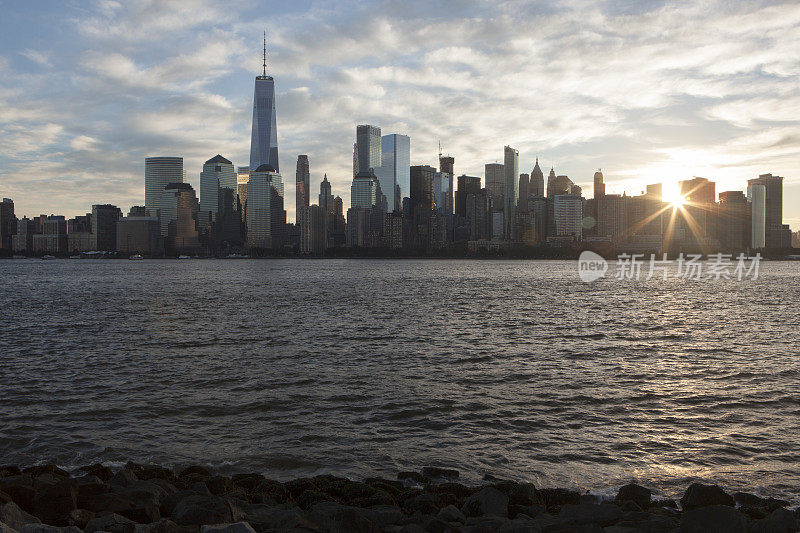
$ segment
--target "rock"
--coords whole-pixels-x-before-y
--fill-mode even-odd
[[[680,522],[680,533],[747,533],[747,525],[746,520],[743,515],[730,506],[726,505],[710,505],[683,512]]]
[[[98,463],[91,465],[82,467],[79,469],[89,475],[92,475],[97,477],[102,481],[106,482],[113,477],[114,474],[112,470],[108,467]]]
[[[580,492],[564,489],[538,489],[537,492],[538,502],[548,508],[559,507],[566,504],[580,504]]]
[[[285,531],[298,532],[318,532],[322,531],[317,525],[309,520],[297,509],[284,509],[276,514],[275,524],[274,529],[281,532]]]
[[[626,514],[621,521],[615,524],[620,527],[629,527],[636,528],[641,531],[650,532],[658,532],[673,531],[678,528],[679,522],[677,518],[648,512],[639,511],[637,512],[630,512]]]
[[[379,527],[370,521],[354,508],[350,507],[343,507],[334,514],[331,524],[330,533],[371,533],[380,531]]]
[[[95,517],[95,513],[84,509],[74,509],[68,516],[68,525],[77,527],[83,529],[87,526],[88,522]]]
[[[133,521],[120,515],[114,513],[110,513],[96,517],[89,521],[85,529],[85,533],[94,533],[98,531],[112,533],[128,533],[133,530],[134,525]]]
[[[185,479],[194,476],[198,476],[204,478],[212,477],[212,473],[207,469],[201,466],[197,465],[192,465],[182,470],[178,475],[178,479]]]
[[[201,527],[200,533],[255,533],[255,530],[246,522],[236,522],[238,523],[225,524],[205,525]]]
[[[36,517],[27,513],[14,503],[8,503],[0,506],[0,522],[4,523],[11,528],[18,531],[26,524],[37,524],[42,522]]]
[[[21,473],[30,475],[33,479],[43,474],[50,474],[58,478],[68,478],[70,477],[69,473],[53,464],[47,464],[43,465],[35,466],[23,469]]]
[[[162,518],[160,521],[146,525],[135,525],[134,528],[133,533],[197,533],[197,528],[193,526],[180,526],[168,519]]]
[[[18,466],[14,465],[4,465],[0,467],[0,478],[7,477],[16,476],[21,475],[21,471]]]
[[[136,484],[137,481],[139,481],[135,474],[132,471],[123,469],[118,472],[112,477],[108,480],[108,484],[112,486],[125,487],[130,487]]]
[[[437,517],[447,522],[457,522],[462,524],[466,523],[466,516],[458,508],[453,505],[448,505],[440,510]]]
[[[248,491],[251,491],[262,482],[266,480],[265,476],[255,473],[251,473],[247,474],[237,474],[232,477],[232,481],[235,486],[242,488]]]
[[[136,505],[133,501],[121,494],[109,492],[82,497],[79,500],[79,507],[97,513],[114,513],[121,514],[133,509]]]
[[[767,517],[757,521],[751,526],[750,533],[786,533],[798,531],[799,527],[794,515],[791,511],[784,509],[777,509]]]
[[[397,505],[376,505],[366,509],[360,509],[359,512],[371,522],[381,527],[387,527],[396,524],[402,520],[403,516],[402,510]]]
[[[402,505],[405,511],[410,514],[418,513],[423,514],[435,514],[439,509],[436,497],[434,495],[420,491],[414,495],[406,498],[402,501]]]
[[[510,505],[517,505],[525,507],[538,503],[538,497],[536,487],[531,483],[524,482],[522,483],[512,483],[508,490],[503,492],[508,496]]]
[[[34,478],[33,483],[34,489],[38,491],[50,486],[58,484],[66,478],[57,477],[48,473],[44,473]]]
[[[687,489],[684,495],[680,500],[682,506],[684,510],[689,510],[707,506],[724,505],[732,507],[735,505],[734,498],[722,490],[719,486],[713,485],[705,485],[698,483],[693,483]]]
[[[6,524],[1,521],[0,522],[0,533],[18,533],[18,531],[17,530],[12,528]]]
[[[608,526],[613,525],[623,519],[623,513],[621,509],[615,505],[611,504],[567,504],[561,507],[558,517],[559,522],[571,525],[578,525],[597,524],[601,526]]]
[[[425,484],[426,478],[421,474],[416,472],[406,471],[402,471],[397,474],[397,480],[409,481],[413,481],[420,484]]]
[[[508,497],[493,487],[487,487],[468,497],[461,509],[464,514],[468,517],[497,516],[503,517],[507,516],[508,510]]]
[[[743,507],[756,508],[764,509],[766,511],[765,515],[770,513],[778,509],[786,507],[790,504],[788,501],[771,498],[764,498],[748,493],[738,492],[733,495],[735,501]]]
[[[523,517],[508,522],[499,528],[499,533],[541,533],[542,530],[540,526]]]
[[[621,503],[622,502],[631,501],[637,504],[642,509],[646,509],[650,505],[652,493],[650,489],[641,486],[635,483],[630,483],[620,488],[616,497],[616,501]]]
[[[431,466],[427,466],[422,468],[422,476],[428,480],[443,479],[451,480],[458,479],[460,475],[458,470]]]
[[[34,509],[33,514],[42,520],[42,522],[53,525],[66,526],[69,513],[77,508],[77,489],[74,483],[68,480],[66,480],[53,485],[45,486],[39,490],[34,498]]]
[[[34,505],[34,500],[36,493],[33,486],[33,478],[25,473],[20,475],[0,478],[0,490],[22,509],[29,513],[33,511]]]
[[[42,524],[29,524],[22,527],[19,533],[84,533],[79,528],[72,526],[61,527]]]
[[[243,516],[243,512],[226,499],[211,495],[195,495],[184,497],[175,507],[172,513],[172,518],[178,525],[201,525],[237,522]]]

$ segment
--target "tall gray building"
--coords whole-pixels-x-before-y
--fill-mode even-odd
[[[503,164],[495,163],[490,163],[485,165],[485,179],[486,189],[492,197],[494,202],[494,206],[498,207],[503,205],[503,200],[505,185],[504,179],[505,173]]]
[[[533,170],[531,171],[529,185],[529,196],[545,196],[545,190],[543,173],[539,165],[537,156]]]
[[[150,157],[145,159],[145,208],[150,216],[157,216],[163,192],[166,186],[172,183],[184,183],[183,157]]]
[[[382,191],[387,200],[387,209],[390,212],[402,210],[402,198],[410,195],[410,137],[398,134],[389,134],[381,137],[381,166],[374,169],[381,186]]]
[[[266,74],[266,39],[264,39],[263,74],[256,77],[255,82],[250,155],[249,169],[257,169],[265,164],[271,165],[275,172],[279,172],[278,142],[277,137],[275,87],[273,77]]]
[[[368,173],[371,169],[375,169],[381,166],[382,151],[381,144],[381,128],[369,125],[357,125],[357,149],[358,173]]]
[[[310,201],[310,167],[307,155],[298,155],[296,167],[296,211],[295,216],[296,222],[300,235],[300,250],[305,253],[311,252],[309,211]]]
[[[210,224],[216,220],[219,207],[220,190],[226,188],[232,190],[234,201],[238,192],[237,174],[232,162],[218,154],[204,163],[200,176],[200,216],[202,224]],[[235,204],[230,207],[235,208]]]
[[[518,179],[519,173],[519,154],[517,150],[509,146],[504,146],[504,232],[505,238],[511,240],[516,238],[515,224],[516,214],[519,198],[519,183]]]
[[[761,174],[758,178],[754,179],[748,180],[748,189],[752,186],[759,185],[763,185],[765,194],[765,210],[764,215],[765,237],[765,248],[786,248],[791,246],[791,231],[789,226],[783,224],[782,216],[783,206],[783,195],[782,186],[784,178],[770,174]]]

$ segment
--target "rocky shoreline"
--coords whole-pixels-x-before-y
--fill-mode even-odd
[[[800,509],[787,510],[788,502],[739,492],[732,495],[713,485],[692,484],[680,500],[653,500],[649,489],[632,483],[620,488],[614,501],[599,501],[598,497],[565,489],[541,489],[529,483],[489,479],[477,487],[459,483],[459,471],[428,466],[420,472],[400,472],[395,479],[369,478],[361,482],[332,476],[303,478],[281,483],[259,474],[239,474],[227,478],[198,465],[176,471],[157,465],[129,463],[118,472],[100,464],[84,467],[73,475],[51,464],[20,469],[15,466],[0,467],[0,533],[240,533],[298,531],[307,532],[468,532],[549,533],[726,532],[781,533],[800,530]]]

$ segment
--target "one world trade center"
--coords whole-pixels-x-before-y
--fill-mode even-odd
[[[254,171],[262,165],[267,164],[274,168],[274,172],[279,172],[276,114],[274,79],[266,74],[266,36],[264,36],[264,43],[263,70],[262,75],[256,77],[255,83],[250,160],[250,170]]]

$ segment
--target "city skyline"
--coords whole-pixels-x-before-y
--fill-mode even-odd
[[[270,20],[237,3],[225,14],[209,5],[167,6],[104,3],[81,12],[66,6],[63,21],[45,43],[30,29],[38,14],[28,8],[8,9],[6,43],[0,66],[6,77],[2,99],[3,196],[13,197],[19,214],[57,212],[72,216],[85,213],[87,204],[110,203],[124,207],[141,204],[144,156],[184,156],[186,180],[197,190],[203,162],[220,153],[238,166],[246,164],[249,150],[253,76],[261,73],[261,31],[267,27],[269,73],[276,77],[282,168],[293,168],[298,153],[310,156],[312,185],[326,172],[335,192],[349,205],[354,125],[375,124],[384,131],[411,136],[411,164],[436,164],[439,139],[456,159],[456,175],[483,176],[483,164],[502,160],[505,143],[520,150],[520,172],[528,172],[537,156],[542,167],[567,175],[590,196],[593,171],[603,167],[609,193],[639,194],[650,183],[664,183],[665,195],[681,181],[698,175],[717,182],[718,190],[744,190],[746,181],[768,172],[784,176],[784,222],[799,227],[797,121],[785,120],[798,100],[791,95],[798,61],[787,51],[796,39],[790,31],[800,16],[797,6],[697,6],[634,8],[593,7],[583,20],[569,3],[518,7],[513,18],[508,6],[459,8],[444,18],[418,5],[409,16],[374,3],[376,23],[360,34],[354,30],[363,10],[348,4],[337,16],[319,6],[297,12],[273,5]],[[479,79],[498,95],[467,116],[460,112],[482,94],[466,85]],[[197,35],[182,45],[174,36],[152,39],[158,26],[181,17],[178,30]],[[414,47],[403,50],[401,26],[406,17],[421,22]],[[638,81],[620,70],[626,63],[660,57],[650,69],[635,71]],[[692,16],[707,26],[710,36],[690,35],[680,27]],[[659,36],[684,38],[684,43],[666,38],[675,55],[667,60],[653,39]],[[503,37],[495,46],[470,33],[492,27]],[[535,22],[542,32],[522,37],[511,30]],[[556,50],[555,42],[569,32],[574,46],[565,52]],[[70,82],[57,89],[45,82],[62,71]],[[433,28],[448,29],[449,44],[424,32]],[[546,82],[558,88],[539,92],[536,99],[524,95]],[[659,35],[645,36],[644,25],[660,23]],[[293,37],[300,15],[307,15],[307,28]],[[104,55],[94,51],[101,43],[120,44]],[[287,199],[294,197],[294,181],[285,177]],[[616,50],[612,59],[598,59],[600,51]],[[286,201],[289,219],[294,221],[294,202]],[[449,35],[464,27],[471,21],[467,35]],[[668,73],[673,77],[668,85],[655,83]],[[654,142],[645,150],[637,135]],[[67,37],[75,41],[62,48],[56,44]],[[759,26],[770,27],[770,35],[760,35]],[[133,117],[117,121],[121,109]],[[369,51],[358,46],[374,40]],[[748,89],[733,87],[748,80]]]

